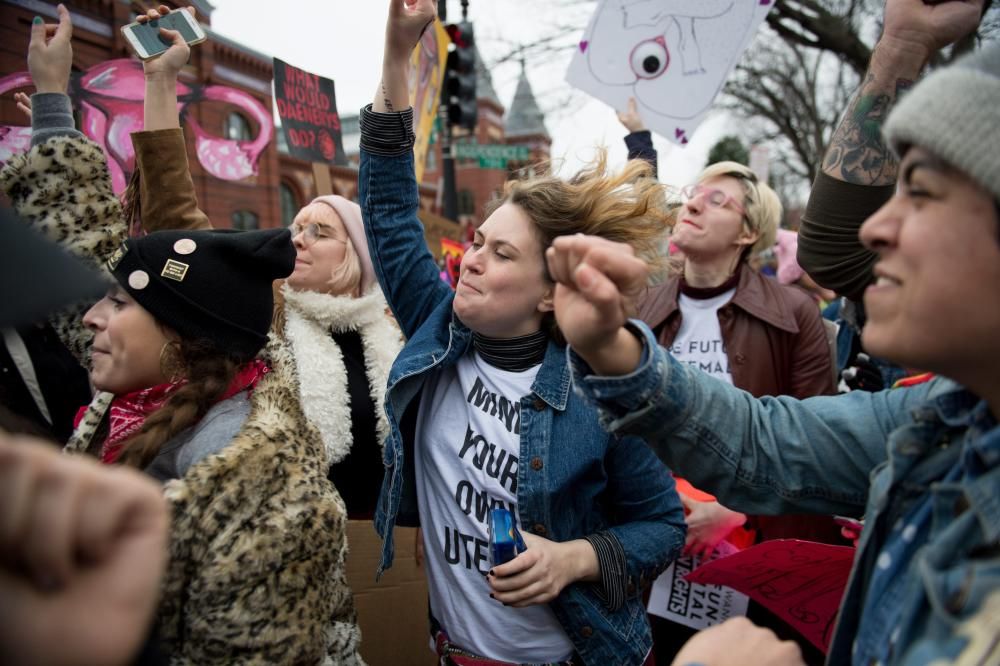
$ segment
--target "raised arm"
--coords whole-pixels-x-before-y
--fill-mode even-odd
[[[382,77],[372,105],[361,110],[361,162],[359,174],[359,195],[369,247],[377,278],[391,308],[405,335],[409,338],[436,307],[450,295],[450,288],[439,279],[437,265],[427,247],[422,226],[417,216],[419,199],[413,164],[413,110],[409,108],[408,89],[408,72],[410,53],[424,30],[436,17],[436,2],[432,0],[391,0],[387,25]]]
[[[983,8],[984,0],[953,0],[931,3],[920,0],[887,0],[884,15],[884,31],[874,50],[867,74],[835,131],[823,161],[823,167],[812,189],[799,233],[798,262],[819,285],[858,301],[871,279],[876,256],[859,242],[858,231],[862,223],[892,196],[898,168],[897,160],[883,140],[882,127],[895,103],[916,80],[929,60],[938,50],[976,30]]]
[[[177,98],[177,81],[179,72],[189,60],[190,48],[178,32],[161,28],[161,34],[172,41],[171,47],[163,54],[143,63],[145,82],[144,115],[144,131],[132,133],[132,141],[137,162],[129,197],[138,197],[137,205],[142,228],[148,232],[166,229],[206,229],[212,226],[210,220],[198,206],[197,197],[190,173],[184,136],[180,127]],[[169,7],[161,4],[158,9],[152,9],[138,19],[141,23],[156,18],[170,11]]]
[[[558,325],[571,346],[570,360],[577,391],[598,408],[602,422],[613,434],[642,436],[667,465],[700,488],[712,493],[726,506],[750,514],[816,513],[858,513],[866,503],[869,471],[885,459],[887,434],[899,426],[900,415],[907,415],[925,396],[930,387],[873,394],[862,392],[800,401],[790,397],[760,399],[679,363],[662,348],[645,325],[625,320],[637,288],[644,284],[644,266],[632,255],[630,248],[592,236],[559,237],[548,251],[550,273],[558,283],[555,304]]]
[[[624,138],[628,153],[628,160],[641,159],[646,161],[652,166],[654,177],[658,174],[658,167],[657,163],[658,155],[653,145],[651,133],[645,126],[640,115],[634,98],[630,98],[626,112],[617,112],[618,119],[630,133]]]
[[[105,154],[97,144],[87,139],[74,127],[70,100],[66,94],[72,61],[72,26],[68,10],[60,4],[58,26],[45,24],[37,17],[32,26],[28,55],[28,66],[37,91],[32,98],[32,146],[29,151],[10,160],[0,173],[0,185],[21,217],[42,234],[78,256],[102,269],[105,262],[120,245],[125,235],[119,202],[113,191]],[[54,318],[52,322],[64,343],[79,359],[86,360],[91,336],[80,320],[80,313],[67,313]]]

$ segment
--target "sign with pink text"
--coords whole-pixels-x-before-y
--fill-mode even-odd
[[[848,579],[855,553],[855,548],[790,539],[767,541],[720,559],[709,562],[697,568],[686,577],[690,583],[724,585],[742,592],[783,619],[825,653],[828,649],[839,607]]]
[[[626,110],[629,98],[634,96],[640,114],[647,128],[680,145],[685,145],[704,118],[733,68],[773,5],[773,0],[600,0],[569,67],[566,79],[569,84],[601,100],[620,111]]]

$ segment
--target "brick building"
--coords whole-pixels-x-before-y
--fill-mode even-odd
[[[266,228],[289,224],[297,209],[317,195],[310,163],[289,156],[280,128],[258,158],[258,174],[239,181],[222,180],[209,174],[195,158],[195,136],[188,125],[185,131],[192,174],[200,205],[217,227]],[[181,83],[198,86],[218,85],[234,88],[252,96],[268,110],[272,109],[272,57],[211,31],[212,4],[203,0],[190,0],[199,21],[205,28],[209,40],[193,48],[190,62],[180,76]],[[482,59],[478,58],[477,96],[480,121],[474,133],[455,136],[455,141],[475,141],[481,144],[529,145],[532,162],[548,158],[551,140],[523,69],[509,114],[499,100]],[[133,0],[75,0],[69,9],[74,23],[74,71],[80,73],[102,62],[132,56],[119,28],[133,21],[146,5]],[[26,70],[26,56],[32,18],[37,15],[54,22],[57,2],[44,0],[0,0],[0,77]],[[506,169],[480,168],[476,161],[464,160],[455,165],[460,217],[477,225],[482,219],[483,207],[519,164],[509,163]],[[185,106],[185,115],[211,136],[245,140],[258,136],[260,129],[255,120],[231,104],[203,99]],[[440,211],[441,144],[429,151],[427,168],[419,191],[429,245],[437,255],[440,236],[459,238],[459,227],[434,214]],[[353,199],[357,194],[357,161],[358,129],[356,116],[342,116],[345,151],[352,157],[348,166],[329,168],[334,192]],[[27,125],[13,101],[13,89],[0,97],[0,125]],[[175,8],[179,3],[168,0],[163,3]]]
[[[206,172],[195,157],[195,136],[188,130],[186,136],[192,173],[200,204],[217,227],[267,228],[287,224],[298,209],[316,195],[311,164],[291,157],[281,149],[280,129],[260,155],[257,175],[238,181],[221,180]],[[272,60],[270,56],[211,31],[212,5],[202,0],[192,0],[184,4],[193,6],[210,39],[192,49],[191,61],[180,76],[181,82],[200,86],[217,85],[235,88],[252,96],[268,110],[272,109]],[[70,7],[74,26],[73,47],[75,72],[82,72],[99,63],[132,55],[119,29],[135,19],[136,13],[144,10],[145,4],[128,0],[75,0]],[[26,70],[26,56],[32,18],[38,14],[48,21],[56,20],[56,2],[40,0],[0,0],[0,77]],[[185,114],[208,134],[233,139],[247,139],[258,136],[260,128],[254,120],[235,106],[217,101],[200,100],[185,107]],[[330,167],[332,185],[336,193],[353,199],[357,193],[357,166]],[[13,103],[11,90],[0,97],[0,125],[26,125],[26,120]],[[429,209],[435,201],[436,187],[421,187],[421,201]],[[166,1],[167,6],[176,7],[178,2]]]

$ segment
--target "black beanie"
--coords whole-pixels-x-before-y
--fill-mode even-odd
[[[109,271],[127,292],[159,321],[189,339],[207,339],[220,348],[248,361],[265,345],[273,314],[272,281],[286,277],[293,271],[296,253],[287,228],[246,232],[227,230],[158,231],[143,237],[127,239],[108,261]]]

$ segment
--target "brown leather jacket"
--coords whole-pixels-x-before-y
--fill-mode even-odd
[[[743,266],[734,296],[718,313],[722,337],[726,348],[734,385],[758,397],[784,395],[802,398],[835,393],[830,347],[817,305],[804,291],[780,283]],[[747,525],[756,530],[758,541],[782,538],[798,538],[838,544],[844,543],[836,526],[829,517],[806,515],[750,516]],[[653,329],[661,345],[667,347],[673,342],[681,326],[682,317],[678,301],[680,275],[649,288],[640,305],[639,317]]]
[[[734,297],[718,313],[722,337],[727,351],[734,385],[758,397],[769,395],[789,395],[800,399],[835,393],[830,347],[817,305],[806,293],[794,287],[783,285],[744,266],[741,270]],[[682,319],[679,303],[679,274],[649,288],[640,305],[639,317],[653,329],[661,345],[670,346],[680,328]]]

